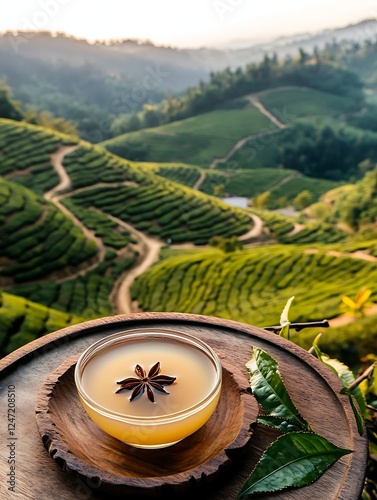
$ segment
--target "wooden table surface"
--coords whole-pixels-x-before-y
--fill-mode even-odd
[[[140,313],[99,319],[64,329],[41,338],[19,349],[0,361],[0,434],[1,438],[0,455],[0,499],[77,500],[102,498],[95,485],[66,473],[50,457],[42,444],[35,418],[35,401],[40,387],[48,375],[70,356],[80,353],[94,342],[108,335],[130,329],[150,326],[168,329],[178,329],[197,336],[219,351],[226,352],[226,361],[243,370],[246,381],[248,377],[244,364],[250,359],[252,345],[263,348],[278,360],[281,373],[294,403],[302,415],[311,425],[312,429],[325,437],[337,446],[354,450],[352,454],[342,457],[317,481],[310,486],[254,497],[269,499],[331,500],[335,499],[357,500],[362,490],[367,458],[367,438],[358,434],[353,414],[346,396],[340,396],[341,383],[334,374],[310,354],[290,342],[264,330],[237,322],[202,316],[173,313]],[[195,494],[195,498],[230,500],[234,499],[264,450],[275,437],[274,432],[265,427],[258,425],[249,447],[231,474],[220,478],[220,482],[214,482],[209,491]],[[15,392],[15,436],[9,436],[8,419],[8,387]],[[9,461],[11,450],[15,463],[15,492],[8,491],[8,482],[11,465]],[[13,452],[9,446],[13,441]]]

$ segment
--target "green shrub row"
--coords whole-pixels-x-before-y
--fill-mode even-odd
[[[262,247],[225,254],[219,251],[207,250],[166,259],[151,268],[136,280],[131,292],[143,310],[193,312],[238,320],[260,326],[278,323],[281,311],[290,296],[296,295],[294,311],[291,320],[298,321],[312,321],[334,317],[341,313],[341,295],[354,296],[363,285],[373,290],[373,297],[377,297],[377,270],[374,263],[358,259],[328,255],[326,247],[316,253],[308,253],[299,246],[268,246],[268,252]]]
[[[34,303],[24,298],[0,292],[0,319],[1,323],[0,336],[0,357],[9,353],[21,346],[45,334],[65,327],[80,322],[81,318]]]
[[[18,282],[41,279],[53,272],[68,266],[76,266],[95,256],[97,251],[94,242],[87,240],[80,229],[73,223],[69,217],[61,212],[53,204],[48,204],[28,189],[0,177],[0,216],[4,216],[0,223],[0,233],[2,237],[0,256],[11,258],[11,263],[5,266],[0,267],[0,275],[11,277]]]
[[[109,298],[114,286],[116,280],[128,269],[134,264],[136,255],[132,251],[122,256],[109,255],[110,259],[103,262],[95,269],[83,275],[71,280],[63,281],[59,283],[48,281],[44,283],[32,284],[20,284],[12,287],[8,290],[13,293],[57,310],[74,314],[86,319],[90,319],[113,314],[113,310]]]

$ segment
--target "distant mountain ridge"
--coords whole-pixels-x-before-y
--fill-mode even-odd
[[[66,63],[71,65],[94,64],[101,67],[104,72],[111,72],[119,75],[126,74],[129,78],[137,80],[145,76],[148,66],[154,68],[159,67],[165,74],[160,83],[161,88],[170,91],[179,91],[198,83],[200,79],[206,79],[211,71],[221,70],[228,66],[233,68],[261,60],[266,53],[276,52],[279,57],[296,54],[300,47],[311,51],[315,46],[321,48],[335,40],[363,41],[376,38],[377,32],[377,19],[367,19],[358,23],[335,29],[328,29],[320,32],[280,37],[268,42],[255,43],[246,48],[220,50],[212,48],[182,49],[165,46],[158,46],[149,41],[141,41],[126,39],[92,43],[61,34],[55,36],[47,32],[32,33],[22,32],[18,34],[4,33],[0,38],[0,63],[2,54],[12,55],[15,59],[19,57]]]

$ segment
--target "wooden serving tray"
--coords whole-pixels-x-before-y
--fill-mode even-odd
[[[79,400],[74,381],[74,371],[78,355],[67,360],[52,373],[41,387],[37,398],[36,409],[37,422],[43,443],[51,456],[64,470],[78,475],[86,480],[96,478],[99,491],[114,495],[145,494],[152,496],[162,496],[173,495],[208,484],[219,475],[219,470],[223,471],[231,465],[250,440],[258,415],[258,404],[247,388],[247,380],[234,369],[223,368],[223,379],[221,397],[216,410],[210,419],[200,430],[173,446],[159,450],[141,450],[127,445],[105,433],[88,417]]]
[[[105,497],[98,490],[98,473],[93,474],[89,479],[86,475],[70,474],[60,468],[43,447],[35,416],[35,406],[40,388],[52,372],[71,356],[76,356],[99,339],[115,333],[135,328],[152,327],[182,331],[195,336],[212,346],[218,354],[224,366],[237,367],[246,382],[248,378],[244,365],[250,358],[252,345],[264,349],[278,360],[281,373],[294,403],[302,415],[310,424],[312,428],[337,446],[354,450],[352,454],[342,457],[313,484],[299,489],[289,489],[273,494],[263,494],[262,499],[295,500],[354,500],[360,497],[364,481],[367,457],[367,435],[359,436],[347,396],[339,394],[342,384],[334,374],[310,354],[290,342],[264,330],[253,326],[217,318],[196,315],[172,313],[139,313],[104,318],[72,326],[41,338],[19,349],[0,361],[0,400],[4,402],[0,407],[1,436],[6,435],[8,387],[14,387],[16,400],[16,493],[7,493],[5,484],[0,481],[0,497],[16,499],[61,500],[83,499],[97,500]],[[186,498],[213,500],[234,500],[265,449],[277,436],[275,431],[257,424],[253,437],[239,460],[232,460],[235,465],[228,474],[222,474],[222,467],[207,488],[204,479],[195,491],[195,484],[189,483]],[[6,459],[0,461],[0,477],[6,478],[10,470]],[[151,490],[135,498],[148,498]],[[176,473],[169,477],[173,487]],[[74,418],[68,410],[65,418]],[[184,494],[178,493],[174,498],[181,498]],[[159,496],[166,498],[165,491]],[[144,478],[133,479],[142,482]],[[174,460],[169,465],[176,466]]]

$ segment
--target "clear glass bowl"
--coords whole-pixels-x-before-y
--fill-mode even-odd
[[[199,339],[182,332],[149,328],[116,333],[92,344],[80,357],[75,367],[75,382],[81,402],[90,418],[103,430],[114,437],[134,447],[150,449],[167,447],[180,441],[196,431],[208,421],[216,408],[221,392],[222,370],[220,361],[213,349]],[[155,403],[148,400],[146,390],[130,402],[131,390],[116,394],[120,386],[117,382],[128,377],[138,378],[134,370],[137,364],[141,365],[147,373],[155,362],[161,362],[161,374],[176,377],[176,381],[171,385],[164,386],[169,395],[154,389]]]

